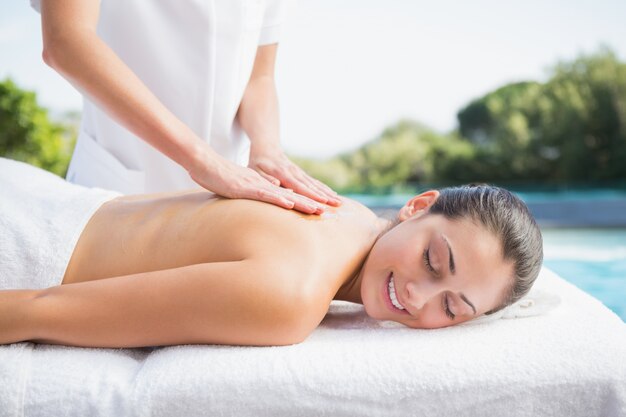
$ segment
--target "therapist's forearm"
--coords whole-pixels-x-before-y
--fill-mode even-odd
[[[68,30],[49,39],[44,50],[44,61],[62,75],[83,94],[87,95],[115,120],[133,133],[188,170],[193,169],[197,164],[206,163],[207,159],[220,157],[187,126],[162,104],[158,99],[119,57],[91,30],[74,29]]]
[[[279,116],[278,101],[275,83],[272,76],[260,76],[250,80],[247,86],[238,111],[237,117],[241,126],[251,140],[251,153],[270,153],[280,149],[279,126]]]

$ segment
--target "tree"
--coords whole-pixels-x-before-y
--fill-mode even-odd
[[[6,79],[0,83],[0,155],[9,158],[22,161],[43,168],[61,176],[65,176],[75,140],[75,135],[67,126],[50,121],[47,110],[37,104],[35,93],[18,88],[11,79]]]
[[[474,182],[553,181],[626,180],[626,66],[608,48],[602,48],[595,53],[581,56],[574,60],[559,63],[552,68],[549,80],[544,83],[530,81],[508,84],[471,102],[458,113],[459,131],[444,135],[435,133],[417,122],[401,121],[385,130],[380,136],[351,153],[343,154],[328,161],[302,162],[306,171],[343,191],[390,190],[419,182],[446,184]]]
[[[609,49],[603,48],[594,54],[581,56],[573,61],[559,63],[551,70],[551,78],[544,84],[529,82],[509,84],[472,102],[458,113],[459,132],[482,153],[482,158],[488,161],[485,174],[492,180],[510,180],[515,179],[569,181],[621,179],[626,178],[626,166],[623,162],[626,155],[626,64],[620,62]]]

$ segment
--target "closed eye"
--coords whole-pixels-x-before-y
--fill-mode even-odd
[[[423,260],[424,264],[429,271],[435,274],[437,274],[436,270],[433,268],[430,262],[430,257],[428,248],[423,251]]]
[[[445,314],[451,319],[449,320],[454,320],[455,318],[455,314],[451,312],[451,311],[449,308],[448,299],[447,295],[444,295],[444,306]]]

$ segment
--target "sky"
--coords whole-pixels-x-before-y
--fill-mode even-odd
[[[293,155],[322,158],[351,150],[377,137],[385,128],[401,119],[413,119],[443,133],[456,128],[456,113],[471,100],[507,83],[524,80],[547,80],[551,66],[560,60],[569,60],[580,54],[594,52],[601,44],[611,47],[622,60],[626,59],[626,2],[622,0],[535,0],[515,1],[478,0],[441,0],[436,2],[417,0],[295,0],[286,13],[276,66],[276,79],[280,103],[281,141],[285,150]],[[12,0],[0,2],[0,79],[10,76],[20,87],[36,91],[40,103],[55,113],[82,109],[81,96],[71,85],[42,61],[40,15],[30,7],[28,0]]]

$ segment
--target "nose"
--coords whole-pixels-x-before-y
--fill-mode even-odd
[[[434,285],[427,283],[421,283],[419,284],[412,281],[408,281],[406,285],[406,302],[412,306],[415,310],[421,310],[428,301],[440,291]]]

